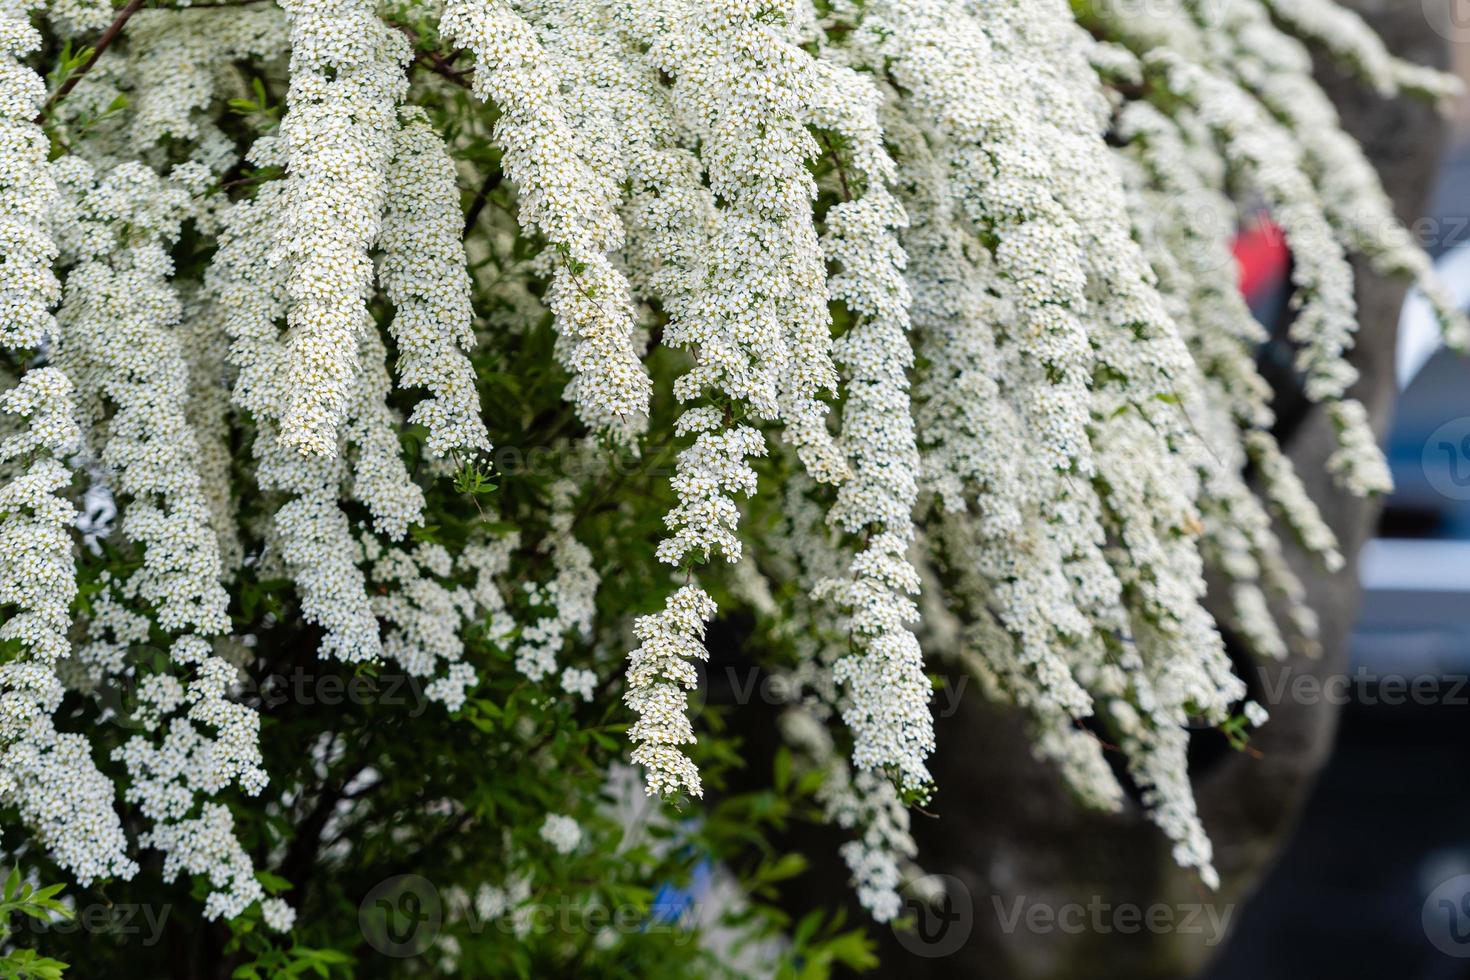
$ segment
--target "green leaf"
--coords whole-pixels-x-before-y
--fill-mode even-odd
[[[774,785],[778,791],[785,793],[790,785],[792,773],[792,755],[788,747],[782,746],[775,755],[773,766],[773,773]]]

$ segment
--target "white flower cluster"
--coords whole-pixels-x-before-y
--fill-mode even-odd
[[[209,643],[198,636],[179,638],[171,654],[177,663],[197,666],[196,676],[184,689],[171,677],[152,675],[141,684],[140,699],[150,707],[154,718],[187,704],[186,715],[172,721],[161,746],[139,736],[129,741],[118,753],[138,775],[129,791],[129,799],[144,802],[144,811],[155,819],[177,819],[192,798],[171,783],[187,783],[193,788],[213,795],[236,781],[248,793],[255,796],[266,784],[258,743],[259,717],[249,708],[228,699],[237,674],[234,665],[213,654]],[[201,735],[190,722],[207,725],[218,733],[212,739]],[[157,728],[157,722],[147,718],[145,727]]]
[[[713,553],[721,553],[729,562],[739,561],[742,544],[737,534],[739,514],[733,494],[754,494],[758,476],[746,459],[765,455],[766,447],[759,431],[743,424],[723,431],[720,413],[710,406],[686,410],[675,425],[677,434],[697,433],[693,444],[680,452],[673,484],[680,502],[664,519],[673,534],[660,543],[657,554],[660,561],[677,565],[692,553],[706,562]]]
[[[849,580],[829,579],[817,585],[819,595],[831,595],[845,611],[855,653],[836,662],[833,676],[848,688],[842,715],[854,737],[853,760],[866,777],[872,769],[896,771],[905,790],[925,792],[931,780],[925,761],[935,744],[928,704],[930,687],[919,642],[907,627],[919,618],[912,596],[919,592],[919,576],[905,555],[914,538],[913,516],[920,462],[909,395],[908,373],[913,363],[909,316],[910,292],[904,277],[906,258],[897,234],[907,218],[888,187],[896,180],[896,169],[883,146],[876,88],[858,73],[832,69],[816,121],[842,136],[851,147],[853,175],[844,182],[862,184],[862,197],[841,201],[828,211],[823,242],[828,261],[839,269],[829,280],[830,298],[848,310],[856,321],[833,348],[847,385],[840,438],[852,472],[839,488],[828,521],[851,534],[870,535],[852,562]]]
[[[821,506],[813,498],[811,481],[796,480],[782,498],[785,521],[775,557],[789,567],[802,589],[793,606],[780,617],[776,632],[795,646],[801,656],[793,670],[775,673],[771,691],[791,705],[780,717],[780,732],[806,766],[824,776],[819,795],[827,819],[854,836],[838,848],[851,873],[859,902],[880,921],[889,921],[901,910],[900,881],[919,873],[911,863],[917,849],[909,833],[909,812],[897,788],[901,783],[918,795],[928,787],[925,757],[932,746],[932,727],[927,707],[928,678],[901,658],[883,659],[894,642],[856,632],[850,620],[870,615],[861,607],[853,617],[845,616],[842,604],[829,601],[828,591],[872,589],[878,608],[908,601],[903,586],[843,579],[846,551],[828,530]],[[877,690],[884,682],[897,684],[901,696],[893,700],[902,712],[897,719],[873,717],[868,712],[888,713]],[[828,725],[840,714],[853,735],[852,759],[836,745]],[[763,583],[748,583],[742,590],[768,591]],[[869,547],[857,561],[872,561],[875,552]],[[853,656],[854,643],[866,644],[863,656]],[[892,733],[881,730],[884,719],[894,725]],[[901,569],[915,573],[905,561]]]
[[[190,399],[189,368],[177,327],[183,309],[169,281],[173,268],[165,248],[178,238],[182,221],[193,212],[188,168],[179,182],[165,181],[140,162],[121,163],[100,175],[80,157],[70,156],[54,166],[62,192],[58,238],[64,260],[71,264],[64,286],[56,363],[76,380],[86,412],[87,449],[126,501],[120,529],[143,552],[140,566],[124,579],[109,581],[121,619],[94,622],[88,630],[98,639],[110,627],[119,645],[88,651],[87,662],[103,675],[125,671],[125,645],[148,640],[148,621],[174,636],[171,663],[195,675],[185,689],[171,674],[142,674],[142,665],[130,668],[140,676],[141,719],[150,733],[137,735],[116,751],[132,777],[125,794],[154,825],[140,841],[167,850],[199,794],[214,795],[235,783],[253,796],[266,784],[258,742],[259,719],[251,709],[229,699],[236,668],[213,655],[201,635],[229,629],[218,541],[198,467],[198,448],[188,415]],[[241,850],[244,868],[231,875],[258,890],[253,869]],[[181,708],[158,745],[151,737],[166,717]],[[247,896],[231,906],[233,916],[255,899]]]
[[[238,917],[253,903],[260,902],[274,926],[289,927],[294,917],[281,901],[267,899],[263,888],[255,878],[253,863],[238,841],[231,812],[223,803],[205,804],[199,816],[157,825],[140,841],[165,853],[162,875],[168,881],[183,873],[207,876],[213,889],[206,900],[203,914],[207,920]]]
[[[687,698],[683,689],[697,687],[697,673],[688,660],[709,658],[702,642],[705,623],[717,611],[713,600],[699,585],[686,585],[669,597],[663,611],[639,617],[633,629],[641,644],[629,657],[625,702],[641,715],[629,734],[637,745],[632,757],[648,766],[648,793],[684,788],[694,795],[701,795],[700,782],[689,759],[673,746],[696,740],[683,713]],[[758,476],[745,457],[765,455],[765,442],[759,431],[745,424],[721,431],[722,420],[716,408],[705,406],[685,410],[676,424],[676,433],[697,432],[695,443],[680,452],[673,484],[680,503],[664,517],[673,534],[658,544],[657,559],[672,565],[687,561],[692,552],[696,560],[708,561],[713,551],[720,551],[731,564],[741,558],[741,543],[735,532],[740,517],[733,493],[754,494]]]
[[[788,741],[808,754],[814,765],[826,771],[819,795],[827,820],[845,830],[858,832],[858,837],[841,845],[840,852],[851,873],[857,897],[879,923],[891,921],[903,910],[899,887],[918,850],[909,830],[909,812],[890,781],[864,769],[853,775],[846,761],[835,750],[827,730],[811,710],[794,707],[781,716],[781,729]]]
[[[1324,2],[1236,3],[1220,8],[1217,27],[1206,31],[1187,15],[1195,4],[1186,2],[1164,32],[1125,20],[1111,25],[1142,53],[1151,76],[1189,102],[1196,112],[1189,121],[1213,131],[1235,177],[1265,200],[1294,252],[1293,276],[1302,303],[1290,328],[1309,397],[1326,401],[1342,442],[1333,469],[1344,487],[1355,493],[1381,493],[1389,489],[1386,471],[1363,412],[1342,397],[1357,375],[1342,359],[1356,325],[1351,272],[1344,251],[1360,253],[1381,272],[1415,279],[1436,309],[1448,343],[1462,348],[1470,337],[1470,328],[1434,280],[1428,261],[1396,219],[1360,149],[1341,132],[1334,110],[1311,76],[1311,60],[1299,41],[1278,31],[1267,12],[1299,28],[1303,37],[1320,40],[1381,85],[1386,71],[1403,69],[1404,87],[1440,99],[1456,90],[1457,83],[1437,74],[1390,59],[1375,38],[1372,53],[1361,42],[1366,28],[1355,15]]]
[[[229,356],[237,371],[233,400],[257,419],[255,449],[260,487],[293,495],[276,510],[273,523],[281,551],[301,590],[302,616],[324,628],[323,654],[352,662],[380,657],[381,642],[360,566],[361,551],[338,501],[347,467],[339,455],[308,457],[280,445],[277,426],[286,401],[285,352],[276,323],[287,313],[282,268],[270,261],[285,195],[281,182],[271,182],[252,200],[242,200],[232,208],[221,234],[221,247],[205,284],[213,302],[223,315],[223,329],[231,339]],[[262,140],[252,149],[252,158],[261,166],[281,160],[279,142]]]
[[[651,40],[659,63],[674,79],[672,99],[675,116],[689,125],[720,208],[704,260],[702,288],[683,319],[666,333],[666,343],[699,347],[698,364],[675,387],[682,399],[712,386],[747,404],[758,416],[783,420],[785,435],[815,479],[829,483],[846,476],[846,466],[825,425],[826,406],[817,396],[836,387],[822,255],[812,219],[815,186],[806,164],[820,149],[804,124],[816,81],[813,60],[794,43],[790,24],[799,5],[788,0],[740,0],[707,12],[696,6],[662,12],[670,19]]]
[[[947,562],[964,581],[955,594],[974,597],[974,612],[987,624],[990,608],[1005,626],[980,645],[994,665],[1014,647],[1015,660],[1002,668],[1012,690],[1023,687],[1030,692],[1019,698],[1035,710],[1046,704],[1063,716],[1088,710],[1091,701],[1072,679],[1065,654],[1093,656],[1083,607],[1088,594],[1106,597],[1114,591],[1106,580],[1074,599],[1065,558],[1079,571],[1099,565],[1089,531],[1073,501],[1074,487],[1031,453],[1024,412],[1006,397],[1003,380],[1013,348],[999,347],[990,327],[1007,312],[982,287],[992,270],[987,257],[967,250],[964,233],[945,220],[947,183],[933,156],[919,148],[905,157],[903,196],[912,220],[904,239],[914,293],[913,317],[917,348],[932,364],[927,378],[919,385],[916,416],[924,452],[922,478],[949,516],[930,542],[943,544]],[[1074,528],[1052,530],[1046,502],[1064,510]],[[961,519],[973,497],[982,503],[974,520]]]
[[[833,676],[849,693],[841,714],[854,736],[853,763],[861,769],[895,770],[904,789],[925,794],[931,781],[925,760],[934,747],[932,720],[928,707],[931,690],[918,640],[906,627],[918,619],[916,606],[910,596],[918,592],[920,578],[906,557],[907,543],[901,535],[887,533],[875,535],[851,565],[851,580],[827,580],[818,587],[817,597],[829,596],[848,611],[849,629],[860,654],[839,660],[833,668]]]
[[[740,405],[762,419],[781,418],[786,437],[817,480],[835,482],[848,476],[848,467],[827,428],[820,392],[835,388],[826,282],[811,208],[816,186],[805,164],[818,150],[804,120],[818,77],[814,61],[792,42],[790,27],[796,4],[752,1],[724,5],[714,16],[677,4],[656,5],[632,24],[635,34],[651,45],[656,64],[674,79],[670,98],[675,117],[693,129],[686,138],[698,141],[717,209],[676,183],[675,206],[693,217],[708,217],[708,235],[698,267],[684,268],[676,261],[663,278],[674,294],[663,342],[695,351],[695,366],[675,383],[675,396],[686,402],[705,394]],[[697,433],[694,443],[680,453],[673,484],[680,503],[664,520],[674,534],[659,544],[658,559],[674,565],[690,557],[706,562],[716,550],[732,563],[740,561],[739,514],[733,493],[754,494],[757,476],[745,459],[766,454],[764,436],[750,425],[734,424],[728,402],[724,412],[712,405],[689,407],[676,422],[676,434]],[[698,795],[698,779],[689,779],[687,757],[677,752],[644,756],[672,761],[670,772],[649,772],[649,788],[683,786]],[[668,694],[653,700],[632,679],[656,676],[638,666],[650,657],[649,636],[639,633],[645,643],[630,657],[629,698],[666,710]],[[639,628],[661,637],[664,618],[676,614],[673,597],[664,612],[640,619]],[[639,724],[634,731],[670,735],[667,723]],[[673,726],[677,741],[692,741],[685,722]],[[669,176],[682,173],[675,159]]]
[[[169,633],[189,629],[208,634],[228,630],[227,595],[222,584],[218,543],[198,468],[198,446],[186,412],[189,398],[188,369],[177,327],[183,310],[169,279],[174,267],[165,248],[176,239],[190,203],[187,190],[138,163],[124,163],[101,175],[78,157],[66,157],[56,165],[68,222],[60,241],[67,257],[76,263],[67,276],[59,322],[62,329],[57,362],[69,372],[87,409],[92,446],[116,490],[131,499],[123,514],[122,532],[143,548],[143,566],[127,580],[126,592],[155,608],[158,624]]]
[[[69,652],[70,603],[76,592],[75,571],[68,528],[75,518],[75,508],[56,493],[71,484],[71,473],[61,461],[77,449],[80,437],[70,380],[57,368],[43,367],[28,371],[20,382],[0,396],[0,412],[25,419],[25,427],[0,441],[0,473],[24,459],[35,457],[33,464],[0,487],[0,605],[15,609],[0,626],[0,641],[18,641],[38,662],[53,664]]]
[[[875,4],[860,26],[875,58],[890,58],[895,81],[911,93],[906,109],[919,115],[924,131],[943,134],[954,183],[953,221],[967,218],[998,243],[993,251],[998,275],[1016,284],[1013,336],[1021,354],[1018,365],[1028,374],[1015,380],[1033,389],[1022,406],[1040,440],[1037,448],[1051,465],[1087,473],[1091,468],[1085,434],[1091,354],[1081,315],[1086,307],[1084,270],[1087,243],[1074,217],[1056,199],[1055,155],[1045,126],[1032,115],[1016,112],[1016,106],[1030,104],[1028,66],[997,47],[980,22],[952,0],[925,0],[915,3],[893,1]],[[1014,3],[995,4],[994,19],[1016,18]]]
[[[111,5],[107,0],[52,0],[44,4],[48,18],[54,20],[69,34],[86,33],[98,31],[106,27],[113,17]]]
[[[58,732],[51,719],[64,693],[54,667],[70,650],[71,604],[78,591],[70,530],[77,510],[64,495],[73,479],[66,462],[81,446],[73,381],[57,367],[33,366],[0,395],[0,418],[19,423],[0,430],[0,589],[0,642],[21,650],[0,667],[0,795],[59,864],[84,884],[114,876],[130,878],[138,871],[114,807],[115,787],[98,769],[86,734]],[[51,210],[57,203],[57,186],[47,166],[48,141],[35,119],[46,95],[40,77],[21,60],[40,44],[40,35],[27,20],[33,5],[22,1],[0,4],[0,256],[0,352],[20,357],[57,341],[58,327],[50,311],[61,291],[52,267],[59,251],[47,229]]]
[[[600,579],[593,566],[593,554],[573,533],[574,513],[572,509],[577,488],[571,481],[559,481],[552,489],[551,533],[541,542],[540,549],[549,554],[554,572],[552,579],[543,586],[526,583],[527,599],[533,606],[549,608],[551,612],[527,624],[521,632],[516,650],[516,668],[534,682],[555,671],[557,657],[569,636],[590,637],[596,616],[596,594]],[[572,686],[563,674],[563,686],[570,692],[582,688],[581,672],[576,672]]]
[[[475,682],[475,670],[463,661],[462,620],[472,614],[469,597],[463,590],[447,588],[441,581],[452,573],[452,558],[442,546],[424,543],[412,551],[382,548],[372,536],[364,536],[363,551],[369,562],[372,581],[378,586],[372,599],[373,613],[389,626],[383,638],[383,655],[400,665],[408,675],[419,678],[440,676],[425,687],[426,695],[454,710],[463,704],[466,689]]]
[[[473,901],[475,914],[478,922],[491,923],[508,916],[513,934],[519,938],[524,938],[534,926],[535,907],[530,903],[531,893],[531,883],[528,877],[516,876],[501,886],[482,883],[476,891]]]
[[[1356,12],[1329,0],[1262,0],[1259,8],[1254,4],[1234,3],[1226,10],[1227,16],[1239,10],[1255,17],[1268,10],[1271,16],[1288,27],[1297,38],[1321,43],[1335,56],[1350,66],[1382,95],[1391,96],[1406,91],[1438,99],[1459,94],[1462,86],[1453,76],[1404,61],[1391,55],[1382,41]]]
[[[584,701],[592,701],[597,681],[597,675],[590,670],[580,668],[568,667],[563,670],[561,676],[561,687],[567,693],[577,695]]]
[[[1301,170],[1294,145],[1281,134],[1279,125],[1252,99],[1232,83],[1169,51],[1150,53],[1147,65],[1164,73],[1169,89],[1193,104],[1202,122],[1220,137],[1229,163],[1266,201],[1274,219],[1282,228],[1294,256],[1293,280],[1304,301],[1292,324],[1292,339],[1302,345],[1297,366],[1307,377],[1306,392],[1314,400],[1340,397],[1357,377],[1342,357],[1357,326],[1352,273],[1343,248],[1327,222],[1315,188]]]
[[[573,817],[548,812],[538,834],[559,854],[566,855],[575,851],[581,842],[582,832],[579,824]]]
[[[217,802],[206,803],[195,817],[196,793],[214,795],[235,782],[248,794],[257,796],[267,783],[259,748],[259,717],[252,709],[229,699],[236,672],[234,665],[212,654],[208,643],[198,637],[183,637],[174,645],[173,660],[197,667],[197,676],[182,695],[165,685],[143,686],[143,700],[161,713],[186,704],[188,712],[171,720],[160,743],[142,734],[133,737],[114,753],[132,776],[126,795],[154,825],[139,841],[164,852],[164,876],[171,879],[181,871],[208,875],[213,888],[205,904],[206,918],[235,917],[265,895],[255,876],[253,863],[236,838],[230,809]],[[216,730],[213,738],[195,727],[196,723]]]
[[[560,357],[574,377],[566,393],[587,425],[629,438],[644,430],[652,386],[634,344],[635,325],[628,283],[609,255],[623,244],[623,229],[617,214],[618,187],[611,176],[598,167],[592,151],[571,124],[560,94],[560,80],[533,27],[517,14],[508,0],[449,0],[440,27],[445,38],[474,52],[477,64],[473,83],[476,96],[500,109],[495,134],[503,149],[502,169],[518,186],[522,225],[545,236],[557,256],[547,303],[557,319]]]
[[[289,299],[286,370],[289,387],[279,436],[285,444],[306,454],[331,456],[337,452],[337,430],[346,417],[354,393],[359,341],[370,325],[365,305],[374,275],[369,250],[379,236],[398,107],[408,86],[402,69],[410,57],[406,38],[380,21],[373,4],[360,0],[289,0],[281,4],[289,20],[292,56],[288,110],[281,127],[287,177],[279,244],[280,258],[289,263],[286,286]]]
[[[212,169],[223,170],[236,161],[233,144],[209,113],[218,91],[227,84],[232,61],[273,57],[288,46],[285,18],[280,9],[270,6],[241,10],[239,16],[220,17],[207,10],[157,9],[140,11],[128,24],[128,56],[127,79],[131,84],[133,110],[128,121],[128,140],[140,147],[172,141],[194,141],[199,147],[194,157],[210,163]]]
[[[469,595],[477,607],[483,611],[482,620],[486,626],[488,636],[492,642],[501,643],[512,633],[516,625],[508,610],[505,598],[496,580],[510,570],[513,551],[520,545],[520,534],[512,532],[489,540],[476,539],[467,544],[456,558],[456,571],[473,578],[467,587]]]
[[[914,853],[905,803],[928,793],[934,736],[925,652],[944,656],[1029,713],[1036,747],[1093,806],[1118,808],[1124,796],[1103,749],[1115,744],[1180,862],[1215,880],[1186,769],[1191,726],[1228,723],[1244,695],[1205,599],[1261,657],[1313,649],[1317,628],[1272,519],[1331,570],[1344,563],[1337,539],[1272,434],[1274,393],[1255,365],[1264,334],[1236,290],[1230,246],[1244,193],[1267,207],[1293,250],[1295,368],[1339,440],[1325,467],[1352,494],[1384,493],[1390,481],[1347,358],[1357,323],[1352,260],[1419,282],[1454,344],[1470,335],[1313,77],[1304,41],[1319,43],[1385,93],[1450,94],[1443,76],[1393,59],[1358,18],[1328,0],[1159,0],[1146,6],[1022,0],[446,0],[436,34],[418,7],[345,0],[126,12],[86,0],[50,6],[44,44],[29,0],[0,0],[0,647],[0,798],[80,881],[135,872],[113,802],[121,794],[150,825],[140,843],[163,850],[166,873],[206,876],[208,915],[234,917],[256,903],[269,927],[289,930],[295,912],[259,884],[225,792],[264,793],[258,720],[236,691],[236,666],[290,617],[321,632],[320,656],[361,665],[392,661],[451,712],[464,709],[490,666],[476,658],[489,645],[523,681],[579,710],[612,685],[601,651],[626,648],[629,617],[608,598],[634,553],[675,570],[661,610],[635,617],[622,695],[649,793],[701,795],[688,708],[719,596],[753,608],[791,706],[788,738],[807,755],[863,903],[880,921],[895,917]],[[140,727],[119,741],[120,786],[99,772],[88,735],[54,730],[63,688]],[[574,477],[508,474],[503,506],[484,490],[491,436],[578,463]],[[95,62],[49,92],[31,60],[103,27],[127,19]],[[559,855],[575,852],[592,829],[548,813],[539,834]],[[514,874],[482,903],[522,917],[531,886]],[[649,465],[614,475],[599,447],[611,443]],[[564,387],[569,410],[535,404],[544,377]],[[671,494],[653,483],[657,458],[677,447]],[[557,338],[545,364],[527,367],[547,323]],[[280,578],[269,615],[251,610],[256,590]],[[141,652],[164,636],[166,664]]]
[[[1215,63],[1230,70],[1275,115],[1286,122],[1301,151],[1303,165],[1315,181],[1327,219],[1351,249],[1366,257],[1381,274],[1413,279],[1437,312],[1447,342],[1457,350],[1470,343],[1470,326],[1435,279],[1428,257],[1394,216],[1393,209],[1361,147],[1342,131],[1335,108],[1312,76],[1311,56],[1298,40],[1274,30],[1263,6],[1235,3],[1224,10],[1227,30],[1204,34]],[[1423,93],[1437,99],[1458,93],[1460,83],[1452,77],[1387,57],[1379,40],[1369,31],[1363,41],[1374,53],[1364,58],[1351,58],[1371,80],[1387,72],[1432,83]],[[1351,12],[1318,2],[1301,5],[1343,16],[1342,29],[1306,32],[1304,38],[1355,37],[1363,26]]]
[[[111,779],[97,769],[86,734],[57,732],[50,717],[61,701],[63,689],[49,665],[39,662],[12,661],[0,667],[0,799],[17,810],[21,820],[58,863],[83,884],[112,877],[132,878],[139,866],[128,855],[128,843],[115,809],[115,790]]]
[[[367,331],[360,341],[361,363],[349,412],[341,431],[352,450],[350,495],[369,509],[375,530],[393,540],[402,540],[411,525],[422,523],[425,500],[423,490],[411,479],[398,435],[402,425],[401,415],[387,404],[392,385],[386,366],[387,351],[377,331]]]
[[[378,244],[384,253],[378,277],[397,314],[389,327],[400,351],[398,367],[403,385],[429,388],[431,396],[418,404],[409,420],[429,428],[428,450],[437,456],[456,449],[471,454],[490,451],[489,439],[480,415],[474,371],[465,352],[474,348],[469,278],[460,234],[462,223],[452,159],[420,110],[405,110],[403,124],[394,137],[394,151],[387,175],[387,203]]]
[[[687,715],[688,691],[698,687],[698,672],[694,662],[709,659],[703,644],[706,624],[716,611],[715,603],[703,589],[691,583],[670,594],[662,611],[639,617],[633,629],[641,645],[629,655],[627,690],[623,701],[640,716],[628,733],[635,746],[631,760],[647,769],[647,794],[670,795],[684,790],[694,796],[702,796],[702,784],[696,767],[679,746],[694,743],[695,737]]]
[[[1127,155],[1121,156],[1136,214],[1153,216],[1146,226],[1138,221],[1139,236],[1158,275],[1161,294],[1181,328],[1202,375],[1202,385],[1192,385],[1184,404],[1211,451],[1198,465],[1201,475],[1202,552],[1215,571],[1230,581],[1234,628],[1263,656],[1284,657],[1287,648],[1269,608],[1266,588],[1278,595],[1289,608],[1301,645],[1311,645],[1316,631],[1300,603],[1301,585],[1285,564],[1261,501],[1245,486],[1242,476],[1247,459],[1255,465],[1262,494],[1300,541],[1332,571],[1342,566],[1337,542],[1269,430],[1275,418],[1270,408],[1271,389],[1256,371],[1254,349],[1265,337],[1234,286],[1220,274],[1234,265],[1219,229],[1233,226],[1233,209],[1217,184],[1224,176],[1213,171],[1172,120],[1145,103],[1132,103],[1120,113],[1119,130],[1128,141]]]
[[[40,76],[22,60],[42,44],[40,33],[28,23],[28,14],[37,4],[20,0],[7,0],[0,8],[0,249],[5,258],[0,273],[0,346],[15,349],[37,348],[55,328],[49,309],[59,297],[59,284],[50,267],[58,252],[46,229],[48,212],[56,193],[54,181],[47,168],[48,140],[35,119],[45,100],[45,85]]]

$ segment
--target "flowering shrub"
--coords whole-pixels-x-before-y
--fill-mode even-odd
[[[1090,806],[1119,807],[1125,795],[1105,753],[1115,750],[1181,864],[1217,881],[1185,770],[1189,726],[1262,724],[1226,654],[1222,626],[1266,658],[1313,646],[1315,626],[1274,527],[1336,569],[1337,544],[1272,435],[1271,393],[1254,360],[1263,335],[1235,289],[1229,244],[1241,204],[1266,204],[1294,252],[1296,368],[1340,435],[1329,468],[1347,494],[1383,493],[1389,481],[1346,359],[1356,325],[1351,256],[1419,282],[1457,346],[1466,332],[1315,82],[1304,41],[1323,46],[1385,95],[1451,96],[1448,78],[1395,60],[1357,18],[1328,0],[1169,0],[1120,6],[1081,0],[297,0],[202,3],[0,0],[0,787],[6,854],[81,892],[175,909],[174,959],[259,977],[283,970],[391,975],[400,954],[422,973],[639,969],[640,975],[707,975],[869,962],[865,941],[819,911],[795,927],[771,899],[802,858],[770,852],[761,831],[803,818],[834,823],[861,904],[885,923],[922,862],[908,833],[910,807],[944,798],[929,776],[933,657],[964,669],[1031,717],[1035,744]],[[722,708],[702,710],[701,668],[717,639],[775,682],[786,746],[773,760],[745,756]],[[438,911],[420,945],[388,948],[360,918],[400,875],[421,876]],[[725,891],[671,938],[653,891],[713,862]],[[552,906],[633,910],[624,928],[543,929],[536,913]],[[118,950],[74,941],[67,958],[117,970]],[[1206,583],[1221,591],[1227,623],[1205,611]]]

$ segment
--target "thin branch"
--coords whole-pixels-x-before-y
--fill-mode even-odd
[[[844,200],[851,201],[853,197],[844,167],[838,154],[825,133],[818,133],[819,139],[834,167],[840,183]]]
[[[410,41],[415,53],[415,62],[423,64],[426,68],[457,85],[467,89],[471,87],[469,73],[455,69],[449,61],[436,51],[420,50],[422,40],[414,29],[406,25],[390,22],[391,26],[403,33]]]
[[[476,194],[466,214],[462,238],[467,238],[475,226],[487,202],[488,195],[498,188],[504,177],[498,168],[486,177]]]
[[[130,0],[98,39],[91,54],[77,71],[71,74],[55,92],[50,96],[34,121],[41,125],[52,109],[74,89],[81,79],[89,73],[104,52],[118,36],[129,19],[143,6],[144,0]]]

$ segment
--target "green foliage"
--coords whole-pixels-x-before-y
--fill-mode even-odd
[[[278,101],[273,101],[267,93],[263,80],[256,76],[251,83],[252,98],[230,98],[227,103],[229,110],[239,116],[245,117],[262,132],[270,131],[278,125],[284,110],[284,105]]]
[[[257,958],[236,968],[230,975],[233,980],[279,980],[283,978],[316,977],[328,980],[332,977],[353,977],[353,959],[349,954],[333,949],[317,949],[296,945],[284,949],[273,945],[264,945]]]
[[[55,897],[64,889],[61,883],[38,888],[22,879],[20,868],[16,865],[7,877],[0,898],[0,944],[9,945],[13,937],[12,916],[19,915],[42,922],[49,922],[55,918],[70,919],[72,912]],[[69,964],[44,956],[31,948],[15,947],[0,957],[0,980],[59,980]]]

